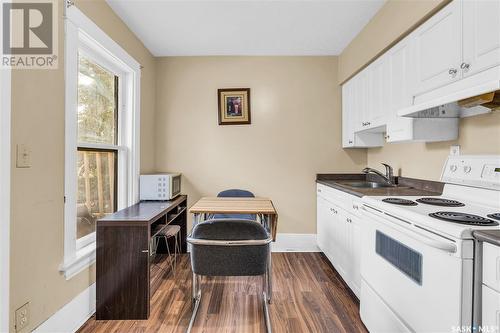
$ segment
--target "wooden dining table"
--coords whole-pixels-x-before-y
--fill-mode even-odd
[[[255,214],[257,217],[257,221],[263,224],[267,231],[272,235],[273,241],[276,241],[276,234],[278,218],[277,212],[271,200],[267,198],[231,197],[201,197],[189,210],[190,213],[194,214],[194,225],[195,225],[209,219],[215,214]]]

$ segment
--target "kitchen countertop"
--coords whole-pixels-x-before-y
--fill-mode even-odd
[[[395,177],[394,179],[397,186],[393,187],[369,188],[361,188],[349,186],[347,183],[355,181],[365,181],[384,182],[382,178],[373,174],[317,174],[316,182],[345,192],[359,197],[368,196],[433,196],[440,195],[443,189],[444,183],[433,181],[429,181],[403,177]]]
[[[473,232],[473,236],[474,236],[476,240],[493,244],[493,245],[500,246],[500,230],[477,230]]]

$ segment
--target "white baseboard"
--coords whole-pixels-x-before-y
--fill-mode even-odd
[[[278,233],[276,237],[276,242],[272,242],[272,252],[321,252],[317,245],[316,234],[298,234]]]
[[[47,320],[37,327],[33,332],[38,333],[74,333],[94,314],[96,307],[96,294],[95,283],[94,283],[59,310]]]

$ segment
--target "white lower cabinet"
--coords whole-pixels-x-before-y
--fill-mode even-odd
[[[317,199],[317,241],[319,248],[323,251],[334,267],[351,289],[355,295],[359,297],[361,279],[360,270],[361,243],[360,240],[360,219],[355,209],[356,205],[353,200],[353,196],[343,192],[318,184]]]
[[[482,325],[483,332],[492,332],[498,333],[500,326],[500,293],[492,289],[485,285],[482,285]]]

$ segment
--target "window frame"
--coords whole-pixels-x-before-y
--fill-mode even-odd
[[[66,280],[71,278],[95,262],[96,241],[95,232],[76,240],[77,206],[77,167],[78,147],[89,149],[99,149],[117,150],[118,154],[117,159],[117,185],[120,189],[116,196],[118,210],[135,203],[139,201],[140,125],[140,84],[141,68],[139,63],[107,35],[74,5],[66,9],[65,22],[65,155],[64,226],[64,258],[59,270],[65,273]],[[105,68],[119,77],[118,134],[117,145],[88,143],[84,144],[78,144],[77,130],[78,84],[78,57],[79,53]]]

